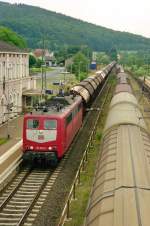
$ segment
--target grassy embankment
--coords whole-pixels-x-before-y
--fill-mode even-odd
[[[136,65],[131,65],[133,66],[128,67],[130,66],[125,66],[125,70],[129,71],[136,77],[145,77],[143,76],[147,77],[150,77],[150,69],[148,65],[143,65],[139,67]]]
[[[32,74],[41,73],[42,69],[40,68],[33,67],[31,68],[30,69],[30,74]],[[47,68],[43,68],[44,73],[46,71],[53,71],[54,69],[50,67],[45,67]]]
[[[7,142],[9,140],[6,138],[0,138],[0,145],[1,145]]]

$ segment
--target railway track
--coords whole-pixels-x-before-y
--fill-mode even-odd
[[[42,172],[43,171],[31,170],[26,170],[28,171],[23,171],[21,175],[20,174],[18,179],[17,177],[16,179],[12,185],[4,192],[2,198],[1,196],[2,203],[0,207],[0,225],[11,225],[9,226],[21,225],[24,221],[30,210],[34,205],[34,204],[40,195],[42,191],[50,177],[51,173],[47,170]],[[9,195],[7,197],[7,193],[8,191]]]
[[[51,189],[58,175],[62,169],[64,164],[68,157],[68,155],[66,155],[59,165],[56,170],[48,169],[23,169],[0,194],[0,226],[19,226],[23,225],[30,226],[32,225],[39,211],[47,197],[47,196]]]

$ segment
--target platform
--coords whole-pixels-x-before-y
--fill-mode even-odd
[[[9,134],[10,138],[6,143],[5,143],[1,145],[0,146],[0,157],[12,147],[19,142],[22,138],[22,134],[23,120],[23,116],[20,116],[16,118],[11,120],[7,123],[4,124],[0,126],[0,138],[6,138]]]

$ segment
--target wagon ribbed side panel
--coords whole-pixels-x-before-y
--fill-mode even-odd
[[[83,87],[79,85],[78,85],[74,87],[70,90],[81,96],[85,102],[85,103],[89,103],[88,102],[90,99],[90,94],[87,89],[86,89]]]
[[[150,163],[149,158],[150,144],[150,140],[146,131],[137,126],[131,125],[121,125],[114,128],[106,134],[104,138],[100,157],[98,163],[92,190],[86,216],[85,226],[126,226],[130,225],[135,226],[141,226],[139,225],[149,226],[150,218],[149,210],[150,206]]]
[[[82,81],[81,83],[80,81],[80,86],[81,86],[86,89],[87,89],[91,96],[92,96],[94,92],[94,88],[93,87],[89,81]]]

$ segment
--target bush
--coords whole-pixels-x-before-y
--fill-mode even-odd
[[[87,73],[83,72],[80,72],[80,75],[78,75],[78,80],[81,81],[85,79],[86,77],[87,79]]]
[[[30,68],[36,65],[37,62],[36,59],[33,55],[29,55],[29,66]]]

